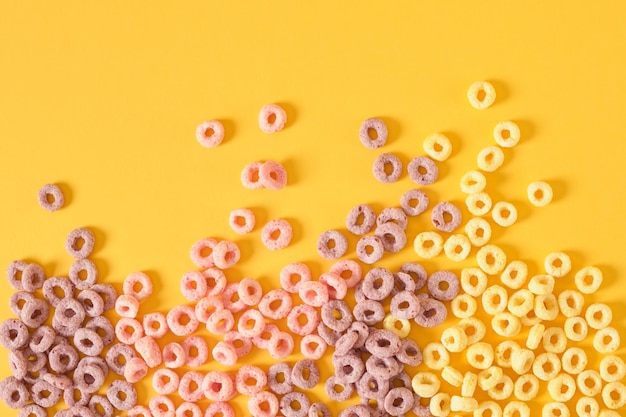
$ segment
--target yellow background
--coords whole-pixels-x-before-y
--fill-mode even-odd
[[[512,119],[520,125],[523,137],[518,146],[505,152],[505,166],[488,176],[488,190],[495,199],[511,201],[519,208],[519,222],[507,229],[494,228],[494,242],[502,245],[511,259],[524,259],[537,274],[547,253],[560,249],[571,255],[574,270],[590,263],[602,267],[606,285],[593,299],[609,303],[614,309],[613,323],[625,337],[626,242],[624,157],[626,153],[625,7],[618,1],[471,1],[300,1],[240,2],[14,1],[0,0],[0,266],[18,258],[41,263],[49,275],[65,275],[72,261],[63,246],[68,231],[84,225],[93,229],[98,241],[93,257],[104,281],[119,285],[131,271],[147,271],[158,289],[140,311],[165,310],[184,301],[178,290],[180,276],[192,267],[188,254],[192,242],[207,236],[236,240],[242,250],[242,261],[227,274],[234,280],[248,275],[260,279],[265,291],[277,285],[278,270],[288,262],[305,261],[317,276],[330,265],[315,253],[316,238],[326,229],[342,228],[350,207],[368,202],[377,209],[397,205],[401,194],[414,186],[405,173],[399,182],[387,186],[372,179],[371,165],[378,152],[395,152],[406,162],[423,152],[421,142],[429,133],[444,132],[455,146],[451,158],[440,165],[440,179],[427,189],[432,201],[464,202],[457,183],[464,172],[475,167],[477,150],[493,143],[492,128],[499,120]],[[243,189],[238,178],[242,167],[252,160],[282,161],[289,173],[289,185],[281,191]],[[270,252],[260,244],[260,225],[278,216],[291,220],[295,231],[293,243],[281,252]],[[360,123],[367,117],[382,117],[390,127],[389,143],[379,151],[366,150],[357,139]],[[280,103],[290,118],[284,131],[270,136],[259,131],[256,117],[263,103]],[[484,112],[473,109],[465,99],[468,85],[484,78],[497,87],[497,102]],[[218,148],[204,149],[195,140],[195,126],[206,119],[219,119],[226,127],[226,139]],[[48,214],[37,205],[37,190],[45,183],[59,183],[67,195],[65,208]],[[259,226],[250,234],[240,238],[228,227],[228,213],[238,207],[254,208]],[[526,185],[533,180],[547,180],[554,186],[555,202],[537,210],[526,201]],[[394,269],[415,257],[410,244],[400,254],[386,255],[381,264]],[[441,256],[423,263],[431,273],[441,267],[459,271],[467,263],[455,264]],[[0,317],[9,318],[8,300],[12,291],[4,280],[0,285]],[[409,239],[430,225],[426,214],[410,223]],[[421,347],[440,333],[440,329],[417,335]],[[269,356],[255,352],[248,361],[267,365]],[[142,400],[148,399],[148,380],[139,391]],[[238,401],[237,415],[248,413],[242,400]],[[5,359],[1,360],[2,377],[9,374]],[[351,238],[349,258],[354,258],[355,239]],[[1,415],[17,415],[1,404]]]

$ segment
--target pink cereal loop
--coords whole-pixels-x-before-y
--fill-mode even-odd
[[[232,211],[229,216],[229,224],[235,233],[242,235],[246,234],[250,232],[254,229],[256,223],[256,219],[253,211],[249,209],[245,208],[240,208]]]
[[[221,401],[209,404],[203,417],[214,417],[219,415],[221,417],[235,417],[235,413],[234,410],[230,404],[226,402]]]
[[[177,373],[170,369],[164,368],[160,368],[155,371],[153,375],[152,382],[152,386],[157,393],[161,395],[167,395],[175,393],[178,389],[180,379]]]
[[[197,328],[199,323],[195,315],[195,311],[192,307],[184,305],[179,305],[171,309],[166,316],[167,324],[170,330],[177,336],[185,336],[194,332]]]
[[[240,317],[237,324],[238,332],[245,337],[251,338],[260,335],[263,331],[266,325],[264,317],[259,310],[253,309],[249,309],[244,312]]]
[[[255,279],[246,277],[242,279],[239,283],[238,290],[237,289],[238,295],[242,302],[248,306],[254,306],[258,304],[262,296],[263,296],[261,284]]]
[[[362,279],[362,269],[360,265],[356,262],[351,260],[340,260],[332,265],[328,271],[339,276],[345,281],[347,288],[354,288],[358,282]]]
[[[187,271],[181,279],[181,292],[188,301],[195,302],[206,296],[207,290],[207,281],[205,277],[201,272],[197,271]]]
[[[144,332],[143,327],[136,319],[123,317],[116,323],[115,330],[115,334],[119,341],[125,344],[130,345],[134,344],[140,338],[144,336]]]
[[[143,315],[143,323],[144,333],[146,336],[150,336],[154,338],[159,338],[164,336],[168,332],[169,328],[168,329],[166,318],[164,314],[159,312],[154,312]]]
[[[142,272],[134,272],[126,277],[123,283],[123,293],[134,297],[140,301],[148,297],[152,294],[153,290],[153,285],[151,280],[149,276]]]
[[[218,146],[223,141],[224,137],[224,128],[221,122],[214,120],[201,122],[196,129],[196,138],[201,145],[207,148],[212,148]]]
[[[203,417],[204,415],[201,409],[197,404],[189,402],[183,402],[177,407],[175,417]]]
[[[290,293],[298,293],[298,286],[304,282],[311,281],[311,272],[308,266],[303,263],[290,263],[282,268],[279,275],[281,287],[286,291]]]
[[[265,133],[274,133],[282,130],[287,120],[287,116],[285,110],[280,106],[276,104],[267,104],[262,107],[259,114],[258,120],[260,129]]]
[[[205,364],[208,359],[209,352],[207,343],[203,337],[197,336],[191,336],[182,341],[182,348],[184,349],[186,357],[185,366],[192,368],[196,368],[201,366]]]
[[[316,360],[322,358],[327,349],[328,345],[327,344],[322,337],[316,334],[312,333],[304,336],[301,340],[300,348],[301,352],[307,359]]]
[[[146,407],[141,405],[137,405],[127,411],[127,417],[150,417],[152,416],[150,410]]]
[[[344,299],[347,293],[348,288],[345,280],[344,280],[338,275],[331,272],[321,274],[319,281],[328,287],[328,293],[330,299]]]
[[[289,245],[293,236],[293,230],[291,225],[286,219],[276,219],[269,222],[263,227],[262,232],[261,240],[265,247],[271,250],[278,250],[283,249]]]
[[[238,393],[248,396],[251,396],[263,390],[267,385],[268,380],[267,375],[262,369],[252,365],[243,365],[237,372],[235,379],[236,387]],[[252,384],[248,381],[253,380]]]
[[[133,295],[122,294],[116,299],[115,304],[115,310],[118,315],[122,317],[133,318],[137,316],[139,308],[139,301]]]
[[[300,283],[299,287],[298,294],[302,301],[307,305],[315,307],[320,307],[329,301],[329,296],[328,287],[323,283],[319,281],[308,281]]]
[[[287,317],[287,326],[292,332],[301,336],[313,333],[318,327],[320,320],[318,310],[311,306],[307,305],[296,305],[289,313]],[[302,324],[299,319],[303,316],[306,318],[306,323]]]
[[[277,326],[271,323],[267,323],[262,333],[258,336],[251,338],[253,344],[260,349],[267,349],[269,344],[271,337],[279,333],[280,331]]]
[[[136,357],[129,360],[126,364],[124,368],[124,376],[126,380],[131,383],[138,382],[146,376],[148,372],[148,366],[142,358]]]
[[[206,327],[209,332],[216,335],[222,335],[232,330],[234,326],[235,322],[233,314],[230,310],[226,309],[222,309],[215,312],[209,316],[206,323]]]
[[[213,261],[216,267],[222,269],[226,269],[231,267],[235,265],[239,260],[241,255],[239,247],[234,242],[226,240],[222,240],[216,245],[213,250]]]
[[[203,275],[205,276],[207,283],[207,296],[213,296],[218,295],[222,293],[226,287],[227,283],[227,279],[223,271],[217,268],[209,268],[203,271]]]
[[[278,320],[287,317],[292,308],[293,302],[289,293],[281,289],[275,289],[268,292],[261,300],[259,304],[259,311],[267,318]],[[273,305],[275,301],[280,301],[278,306]]]
[[[224,335],[224,342],[232,345],[238,358],[244,357],[251,351],[252,347],[252,339],[243,336],[236,331],[230,331]]]
[[[204,238],[195,242],[192,246],[190,250],[190,256],[191,260],[197,267],[202,268],[209,268],[214,266],[213,255],[213,251],[218,242],[216,239],[210,238]]]
[[[173,417],[175,414],[175,406],[172,400],[168,397],[164,395],[153,396],[149,401],[149,407],[152,417]]]
[[[205,375],[198,371],[188,371],[181,377],[179,382],[178,393],[181,398],[185,401],[192,402],[196,402],[202,399],[203,393],[202,385]]]
[[[224,304],[224,307],[234,313],[242,311],[246,306],[240,298],[239,295],[239,282],[235,282],[227,285],[222,294],[222,300]]]
[[[212,351],[213,358],[219,363],[225,366],[234,366],[237,362],[238,356],[236,350],[232,344],[223,341],[219,341],[215,346]]]
[[[265,188],[273,190],[279,190],[285,187],[287,183],[287,171],[283,165],[275,161],[269,160],[262,164],[259,170],[259,177],[261,182]]]
[[[287,358],[293,351],[294,347],[294,342],[293,338],[290,333],[279,331],[270,338],[267,349],[269,354],[273,359],[280,360]]]
[[[46,184],[38,191],[38,201],[41,207],[50,212],[53,212],[63,207],[64,203],[64,198],[63,194],[61,190],[58,185],[52,184]]]
[[[135,344],[135,348],[140,355],[146,363],[150,368],[154,368],[162,363],[162,354],[159,346],[153,338],[149,336],[144,336],[138,340]]]
[[[185,349],[179,344],[175,342],[171,342],[164,346],[162,353],[163,362],[166,367],[172,369],[180,368],[185,364],[187,359]]]
[[[257,417],[273,417],[277,416],[279,409],[279,401],[275,394],[268,391],[262,391],[249,398],[248,403],[248,409],[252,416]]]
[[[222,300],[220,296],[214,296],[205,297],[198,301],[195,307],[195,311],[196,317],[200,323],[207,323],[208,318],[215,312],[223,309],[224,308]]]
[[[233,398],[236,393],[234,378],[226,372],[214,370],[215,371],[209,371],[204,378],[202,384],[202,390],[206,398],[213,401],[227,401]]]
[[[260,189],[264,187],[264,186],[260,180],[259,172],[262,165],[262,162],[255,161],[246,165],[243,169],[240,178],[243,186],[248,189]]]

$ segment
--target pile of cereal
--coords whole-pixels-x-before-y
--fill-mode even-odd
[[[141,312],[141,302],[154,292],[150,276],[138,271],[125,278],[120,296],[107,284],[96,284],[97,269],[87,258],[93,247],[93,235],[86,229],[77,229],[68,236],[67,251],[77,259],[67,278],[46,277],[41,266],[16,261],[9,266],[8,278],[17,292],[10,301],[18,319],[7,319],[0,327],[0,341],[9,351],[13,375],[0,384],[3,400],[23,416],[42,416],[63,397],[68,408],[56,415],[113,417],[114,409],[128,410],[127,416],[228,417],[244,413],[229,402],[239,394],[247,399],[247,412],[256,417],[292,416],[301,417],[330,417],[329,400],[341,407],[339,417],[472,415],[476,417],[530,417],[529,402],[541,401],[542,417],[615,417],[626,402],[626,363],[617,353],[621,341],[609,306],[592,299],[602,282],[602,271],[590,265],[572,274],[569,255],[557,251],[546,256],[543,273],[531,277],[524,261],[510,260],[502,248],[491,242],[492,224],[484,216],[489,214],[496,227],[510,227],[517,222],[517,208],[510,201],[493,201],[486,189],[489,174],[504,165],[503,148],[515,147],[522,137],[519,127],[512,121],[499,121],[493,129],[495,143],[478,152],[475,169],[463,174],[459,185],[471,218],[464,220],[460,208],[449,201],[434,202],[425,187],[438,181],[439,163],[446,160],[453,151],[449,138],[436,132],[423,140],[424,155],[416,155],[405,167],[413,186],[399,198],[399,207],[386,207],[378,213],[368,204],[356,204],[347,214],[345,228],[359,239],[352,253],[347,236],[336,228],[320,233],[316,250],[321,258],[335,262],[316,278],[307,264],[295,261],[284,266],[279,275],[280,287],[264,292],[256,278],[232,279],[228,271],[240,261],[241,251],[236,242],[205,237],[192,244],[189,257],[197,268],[183,273],[179,286],[188,303],[172,307],[168,312]],[[287,169],[272,160],[246,164],[240,178],[244,188],[280,190],[287,185]],[[270,251],[289,246],[294,232],[286,219],[273,219],[263,226],[260,240]],[[376,150],[385,146],[389,132],[382,118],[368,118],[360,126],[359,139],[367,149]],[[404,169],[399,156],[383,152],[374,158],[373,177],[383,183],[399,181]],[[261,108],[258,125],[264,133],[278,133],[285,127],[288,114],[274,103]],[[487,82],[476,82],[467,93],[471,106],[484,110],[494,103],[497,91]],[[196,132],[198,141],[208,149],[221,144],[225,129],[216,120],[200,123]],[[236,234],[249,234],[256,226],[255,212],[245,207],[232,210],[228,223]],[[428,271],[417,261],[442,255],[454,263],[474,259],[475,265],[459,270]],[[538,208],[548,205],[554,196],[548,182],[535,181],[526,190],[529,202]],[[412,240],[415,256],[392,270],[376,265],[386,254],[401,252]],[[154,397],[138,400],[133,384],[146,378],[151,368]],[[428,212],[431,229],[407,236],[409,221]],[[245,361],[254,350],[267,352],[274,363],[266,370]],[[414,327],[429,328],[441,327],[440,340],[424,340]],[[105,394],[98,394],[109,370],[123,377],[107,385]],[[113,307],[120,318],[112,325],[101,313]],[[320,399],[309,391],[321,383],[328,398]],[[488,331],[501,340],[495,345],[484,342]],[[200,370],[206,363],[215,363],[226,370]],[[556,291],[558,280],[571,282],[566,290]],[[52,328],[44,325],[53,307]],[[331,369],[318,365],[330,356]],[[45,302],[33,294],[43,287]],[[53,287],[60,287],[65,295],[59,299]],[[207,399],[211,403],[202,410],[200,403]],[[339,259],[351,253],[357,259]],[[304,358],[288,362],[293,355]]]

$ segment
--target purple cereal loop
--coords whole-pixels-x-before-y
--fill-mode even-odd
[[[98,278],[98,272],[95,264],[90,259],[77,259],[70,267],[68,274],[69,278],[77,289],[82,290],[91,288],[96,282]],[[86,277],[82,278],[83,273]]]
[[[425,156],[419,156],[412,159],[408,164],[407,169],[410,179],[414,182],[420,185],[429,185],[433,183],[437,180],[439,172],[436,163],[431,159]]]
[[[394,278],[392,273],[386,269],[381,267],[377,267],[370,270],[363,279],[362,284],[362,289],[365,296],[369,299],[378,301],[383,300],[388,296],[389,296],[394,286]]]
[[[74,384],[79,387],[90,393],[98,391],[103,384],[105,379],[105,375],[101,368],[95,365],[86,365],[77,367],[73,375]]]
[[[252,338],[245,337],[236,331],[230,331],[224,335],[224,342],[232,345],[238,358],[244,357],[251,351],[252,347]],[[267,328],[267,324],[265,327]]]
[[[429,298],[421,300],[422,311],[414,319],[416,323],[423,327],[429,328],[435,326],[444,322],[447,316],[447,308],[443,303],[437,300]]]
[[[16,350],[22,348],[28,344],[29,340],[29,332],[27,326],[18,319],[7,319],[0,324],[0,343],[8,350]]]
[[[207,281],[203,274],[199,271],[189,271],[184,273],[181,279],[180,286],[181,292],[186,299],[191,302],[196,302],[206,296],[207,290]]]
[[[106,317],[102,316],[96,316],[87,321],[85,328],[93,330],[101,337],[103,342],[105,346],[109,346],[115,338],[115,330],[111,322]]]
[[[365,348],[373,355],[383,358],[395,356],[400,351],[401,343],[399,337],[394,333],[388,330],[382,329],[377,329],[370,331],[369,335],[365,342]]]
[[[393,274],[394,278],[394,287],[392,290],[391,295],[393,296],[403,291],[416,292],[416,282],[410,274],[403,272],[398,272]]]
[[[407,238],[405,233],[401,226],[391,222],[384,223],[377,227],[374,234],[382,240],[384,250],[391,253],[397,253],[405,247],[407,242]]]
[[[36,404],[29,404],[19,410],[18,417],[48,417],[47,410],[42,407]]]
[[[351,354],[340,356],[333,355],[332,362],[335,369],[335,375],[340,382],[347,383],[356,383],[361,377],[365,371],[365,365],[362,358],[359,355],[351,353]]]
[[[372,228],[376,221],[376,215],[373,209],[368,205],[364,204],[360,204],[351,209],[346,219],[346,228],[352,233],[356,235],[366,235]],[[362,221],[359,221],[361,217],[362,215]]]
[[[166,316],[166,320],[169,328],[176,336],[185,336],[194,332],[197,328],[199,323],[195,315],[195,311],[192,307],[184,305],[178,305],[171,309]],[[181,321],[182,317],[187,317],[188,321],[184,324]]]
[[[353,310],[353,313],[355,320],[363,322],[368,325],[374,325],[377,323],[381,323],[385,316],[384,308],[380,302],[373,300],[365,300],[357,303]]]
[[[90,289],[94,291],[99,294],[102,298],[104,302],[104,310],[107,311],[113,309],[118,295],[116,289],[110,284],[94,284]]]
[[[402,209],[395,207],[389,207],[382,210],[376,219],[377,227],[390,222],[396,224],[401,227],[402,230],[406,230],[407,225],[408,223],[406,214],[404,213]]]
[[[375,178],[382,183],[389,183],[397,181],[400,177],[402,173],[402,163],[398,157],[391,153],[385,153],[377,156],[373,164],[372,171]],[[386,168],[389,164],[392,170],[390,174],[386,172]]]
[[[358,303],[364,301],[369,299],[364,295],[362,288],[362,280],[361,282],[360,280],[354,288],[354,297],[356,302]]]
[[[306,417],[308,410],[310,406],[310,401],[306,395],[300,392],[293,391],[286,394],[280,399],[279,405],[281,413],[285,416],[294,417]]]
[[[400,416],[412,409],[414,404],[414,399],[412,390],[403,387],[391,389],[385,397],[384,404],[385,409],[391,416]]]
[[[44,281],[43,286],[43,293],[44,297],[52,306],[56,308],[60,302],[64,299],[69,298],[73,298],[74,294],[74,285],[68,278],[64,277],[51,277]],[[59,298],[55,293],[55,288],[58,288],[62,290],[64,295],[63,298]]]
[[[408,388],[412,388],[412,378],[408,375],[406,371],[402,370],[398,374],[394,376],[389,380],[390,382],[390,387],[395,388],[401,387]]]
[[[354,348],[358,349],[364,346],[366,340],[369,335],[369,326],[365,323],[361,321],[354,321],[351,325],[348,331],[356,333],[358,336],[357,340],[355,341]]]
[[[53,317],[52,323],[53,329],[57,332],[59,336],[66,337],[71,337],[80,327],[80,325],[71,325],[69,326],[61,324],[58,320]]]
[[[204,417],[214,417],[218,415],[222,417],[235,417],[234,411],[232,407],[229,403],[222,401],[216,402],[209,405],[206,410]]]
[[[36,298],[34,294],[24,291],[17,291],[10,296],[9,302],[9,306],[11,310],[15,315],[19,317],[22,311],[27,302],[35,300]]]
[[[460,286],[458,277],[453,272],[447,271],[437,271],[430,276],[427,283],[429,292],[432,296],[434,298],[441,301],[449,301],[455,298],[458,294]]]
[[[195,402],[199,401],[203,395],[203,391],[202,387],[205,375],[198,371],[187,371],[180,379],[178,390],[178,394],[184,401]]]
[[[332,417],[332,414],[329,409],[324,403],[320,402],[316,402],[311,404],[307,413],[307,417]]]
[[[68,407],[79,406],[87,406],[92,395],[86,391],[82,388],[73,385],[69,388],[64,390],[63,394],[63,398],[65,403]]]
[[[30,337],[29,346],[32,351],[36,353],[44,352],[48,350],[53,344],[56,333],[51,327],[44,325],[37,328]]]
[[[341,336],[337,341],[335,345],[335,355],[342,356],[347,354],[353,349],[355,344],[359,337],[358,333],[352,331],[348,331]]]
[[[50,310],[49,304],[42,300],[35,298],[26,302],[23,307],[19,316],[23,323],[29,327],[34,329],[38,328],[44,324],[48,318]]]
[[[98,416],[103,417],[113,417],[114,410],[113,406],[106,396],[100,395],[93,395],[90,400],[88,404],[89,409]],[[98,412],[98,405],[102,408],[103,412],[102,414]]]
[[[359,138],[364,147],[371,149],[376,149],[382,147],[386,143],[388,135],[388,130],[384,120],[377,118],[369,118],[362,122],[359,132]],[[375,137],[373,138],[369,135],[375,133]]]
[[[87,258],[92,252],[95,244],[95,238],[93,232],[87,228],[78,228],[71,231],[68,235],[65,242],[65,248],[72,258],[79,259]]]
[[[402,339],[400,349],[396,355],[396,358],[402,363],[406,365],[415,367],[421,363],[423,358],[421,350],[415,341],[411,339]]]
[[[53,212],[58,210],[63,207],[64,203],[64,196],[59,186],[55,184],[45,184],[39,189],[38,194],[38,201],[40,206],[49,212]]]
[[[48,354],[48,361],[51,369],[60,374],[64,374],[73,371],[78,364],[79,358],[78,352],[76,350],[72,345],[66,344],[60,344],[53,347]]]
[[[202,390],[206,398],[213,401],[227,401],[234,397],[236,391],[234,378],[228,373],[221,371],[209,371],[202,382]]]
[[[376,262],[382,258],[384,252],[384,248],[383,241],[377,236],[367,235],[360,238],[357,244],[356,250],[358,259],[367,264],[372,264]]]
[[[19,380],[23,380],[26,375],[28,370],[28,362],[23,350],[13,350],[9,352],[9,366],[11,370],[12,375]]]
[[[382,400],[387,393],[390,387],[389,380],[375,376],[366,371],[359,380],[356,386],[359,396],[363,398]]]
[[[419,298],[411,291],[402,291],[393,296],[390,303],[390,311],[393,316],[399,319],[414,319],[421,311],[422,307]]]
[[[224,306],[224,308],[229,310],[234,313],[241,311],[247,307],[245,303],[240,299],[238,294],[239,286],[239,282],[235,282],[233,283],[227,284],[222,294],[222,299]]]
[[[31,348],[26,347],[21,351],[26,361],[27,370],[30,372],[41,372],[39,371],[47,372],[48,356],[46,353],[36,353],[29,349]]]
[[[291,374],[292,370],[289,364],[284,362],[278,362],[269,367],[267,375],[267,381],[269,389],[276,394],[281,395],[287,394],[293,390],[293,385],[291,379]]]
[[[82,305],[85,311],[87,316],[92,317],[96,317],[102,315],[104,311],[104,301],[100,295],[96,292],[92,290],[83,290],[78,294],[77,299]]]
[[[383,358],[373,355],[366,360],[365,365],[366,370],[372,375],[379,378],[388,380],[399,373],[402,369],[402,365],[393,357],[389,357]]]
[[[444,232],[451,232],[458,228],[462,221],[462,215],[459,209],[453,204],[449,202],[441,202],[434,207],[431,214],[431,219],[434,226],[437,229]],[[452,218],[448,223],[445,219],[444,214],[448,213]]]
[[[45,272],[41,266],[34,263],[27,265],[22,272],[21,283],[24,290],[28,292],[33,292],[41,288],[46,278]]]
[[[132,359],[137,356],[133,348],[129,346],[122,343],[117,343],[110,347],[106,354],[105,360],[109,369],[118,375],[123,376],[126,364]],[[124,358],[123,364],[120,360],[120,356]]]
[[[259,311],[267,318],[278,320],[287,317],[292,308],[293,302],[288,292],[281,289],[273,289],[263,296],[259,304]],[[280,300],[281,302],[278,307],[271,307],[275,300]]]
[[[414,189],[408,191],[403,194],[400,200],[400,205],[404,211],[407,216],[415,216],[419,215],[425,211],[428,207],[429,203],[429,199],[426,193],[421,190]],[[417,200],[417,204],[414,205],[412,202]]]
[[[66,410],[59,411],[55,417],[98,417],[98,415],[90,410],[87,406],[82,406],[76,405]],[[60,414],[64,412],[66,414]]]
[[[104,344],[102,338],[93,330],[85,328],[79,328],[74,335],[73,342],[77,350],[82,353],[88,356],[96,356],[100,354],[104,348]]]
[[[317,332],[320,337],[330,346],[335,346],[336,343],[341,335],[341,332],[331,329],[322,322],[320,322],[317,328]]]
[[[73,382],[69,377],[65,375],[49,373],[44,373],[42,379],[49,383],[56,388],[64,391],[69,388],[73,387]]]
[[[134,297],[140,301],[147,298],[152,294],[153,290],[153,284],[149,276],[142,272],[138,271],[132,273],[125,278],[123,284],[123,293]]]
[[[338,415],[338,417],[372,417],[368,407],[363,405],[352,405],[342,411]]]
[[[203,337],[197,336],[189,336],[182,342],[182,346],[185,351],[186,358],[185,365],[186,366],[191,368],[195,368],[205,364],[208,359],[209,352],[207,343]]]
[[[121,294],[116,300],[115,306],[115,310],[118,315],[122,317],[132,318],[136,318],[139,310],[139,301],[133,295]]]
[[[255,366],[249,365],[243,365],[237,372],[235,378],[236,389],[241,394],[251,396],[264,389],[268,382],[267,374],[261,369]],[[250,380],[254,381],[251,385],[248,381]]]
[[[186,355],[185,351],[180,344],[174,342],[170,342],[163,347],[162,353],[162,357],[164,365],[168,368],[173,369],[180,368],[185,364],[186,360]]]
[[[291,382],[296,386],[302,389],[312,389],[320,380],[320,372],[316,363],[309,359],[303,359],[296,362],[293,367],[291,373]]]
[[[329,260],[333,260],[341,257],[346,253],[348,246],[347,238],[340,232],[336,230],[329,230],[322,233],[319,237],[317,243],[317,250],[319,255],[323,258]]]
[[[353,318],[349,305],[344,300],[331,300],[321,307],[321,318],[323,323],[331,329],[342,333],[345,330],[351,325]],[[336,312],[340,317],[335,317]]]
[[[0,395],[5,404],[9,407],[15,409],[23,408],[26,405],[30,398],[29,391],[25,384],[14,377],[8,377],[0,382]]]
[[[290,263],[282,268],[279,276],[281,287],[286,291],[290,293],[298,293],[298,288],[301,283],[311,281],[311,272],[308,266],[303,263]]]
[[[9,283],[12,288],[19,291],[24,289],[23,285],[21,280],[24,269],[29,265],[26,261],[16,260],[9,264],[6,271],[6,275]]]
[[[85,366],[90,365],[96,366],[101,369],[104,374],[104,378],[106,379],[109,373],[109,369],[104,359],[100,357],[91,357],[88,356],[81,358],[76,368],[80,368]]]

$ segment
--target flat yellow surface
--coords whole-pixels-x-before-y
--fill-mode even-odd
[[[517,205],[519,221],[505,230],[494,225],[493,242],[504,247],[510,259],[526,260],[532,275],[543,272],[543,258],[555,249],[570,254],[574,272],[585,265],[598,265],[604,273],[605,285],[591,300],[606,302],[614,309],[613,324],[625,338],[626,242],[624,157],[626,153],[626,77],[624,7],[619,1],[437,2],[409,1],[132,2],[122,1],[0,1],[0,188],[4,199],[0,207],[0,266],[17,259],[40,262],[48,275],[66,275],[72,260],[64,248],[65,237],[73,228],[85,226],[94,230],[98,241],[93,256],[103,281],[119,285],[130,272],[145,271],[155,280],[156,293],[141,305],[141,312],[164,311],[185,301],[179,291],[179,278],[194,267],[188,256],[192,242],[204,237],[235,240],[242,250],[242,260],[226,274],[233,281],[249,275],[260,280],[265,291],[277,286],[280,267],[290,262],[307,262],[316,277],[331,265],[316,254],[316,240],[324,229],[345,229],[345,215],[358,203],[370,203],[376,210],[397,205],[403,192],[415,186],[405,173],[394,185],[379,184],[370,173],[373,160],[381,152],[397,153],[405,163],[423,153],[422,140],[435,131],[448,135],[454,146],[452,156],[440,165],[440,180],[425,189],[433,202],[450,201],[464,206],[458,180],[467,170],[476,168],[476,153],[493,143],[492,128],[500,120],[517,121],[523,134],[518,146],[505,152],[505,165],[488,176],[487,190],[495,201],[506,200]],[[238,177],[248,161],[277,159],[288,169],[288,186],[280,191],[244,189]],[[273,218],[287,218],[294,226],[294,240],[287,249],[271,253],[260,244],[261,225]],[[389,142],[379,151],[366,150],[357,139],[360,123],[368,117],[382,117],[389,126]],[[290,119],[284,131],[270,136],[260,131],[257,120],[259,108],[269,102],[284,106]],[[465,94],[472,81],[491,80],[499,95],[491,108],[480,112],[469,105]],[[217,149],[202,148],[195,139],[195,126],[207,119],[220,119],[226,128],[226,139]],[[56,213],[47,213],[37,204],[37,190],[48,182],[62,185],[67,205]],[[537,179],[551,182],[556,196],[552,204],[538,210],[526,200],[526,184]],[[228,227],[228,212],[243,206],[255,210],[258,227],[242,238]],[[395,271],[404,261],[419,261],[410,244],[398,254],[387,254],[379,264]],[[442,256],[422,262],[429,272],[444,268],[458,272],[475,261],[456,264]],[[410,243],[419,231],[432,229],[428,213],[411,220],[408,233]],[[13,291],[4,280],[0,284],[0,317],[11,317],[7,302]],[[442,329],[412,332],[421,347],[438,338]],[[273,361],[259,350],[245,361],[265,366]],[[151,394],[149,378],[139,386],[140,401],[146,403]],[[535,416],[548,396],[543,394],[530,403]],[[247,415],[244,397],[235,400],[236,415]],[[596,367],[599,359],[588,340],[590,367]],[[327,402],[320,384],[311,398]],[[468,369],[461,354],[452,355],[459,368]],[[4,350],[0,375],[10,375]],[[558,282],[558,290],[573,285],[571,276]],[[356,238],[351,237],[348,258],[354,259]],[[0,415],[18,415],[1,404]],[[453,395],[460,391],[443,385]]]

